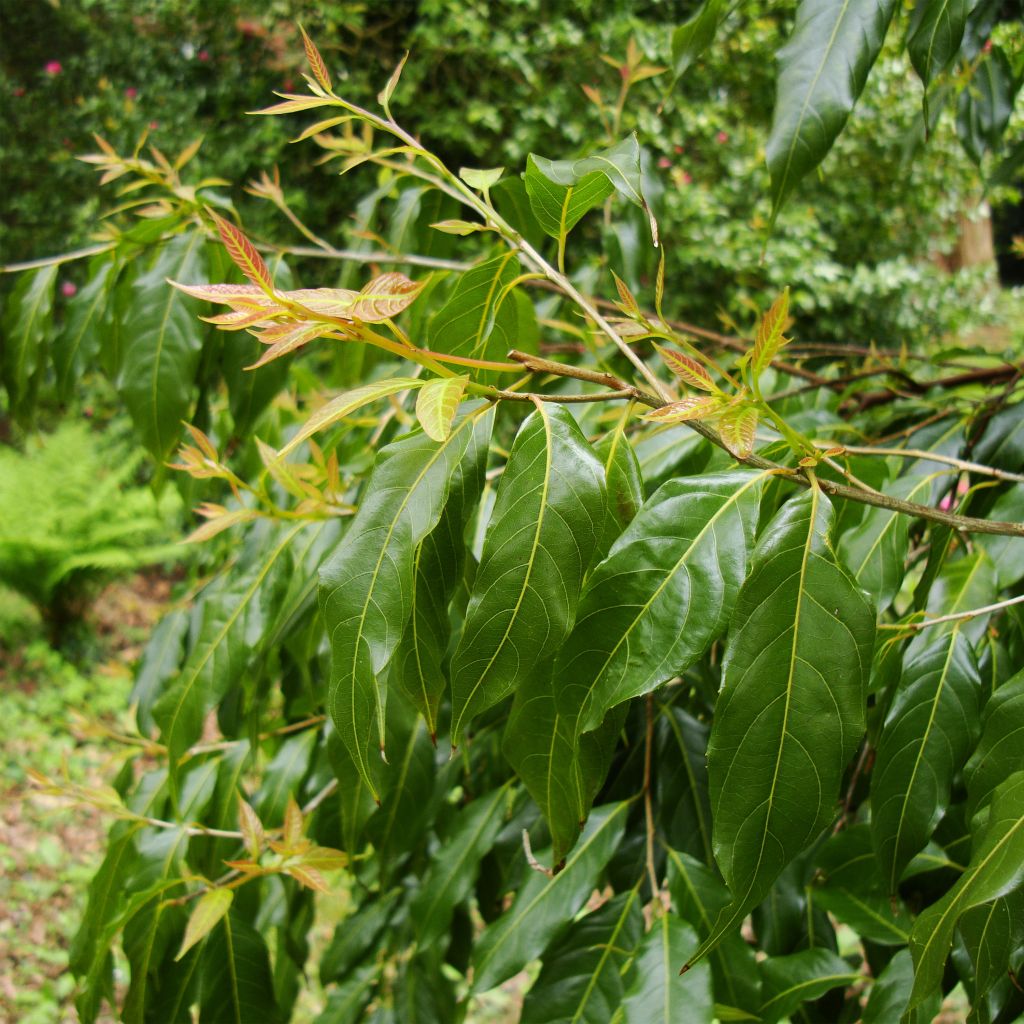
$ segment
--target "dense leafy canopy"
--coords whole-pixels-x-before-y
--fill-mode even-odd
[[[116,386],[141,442],[161,466],[178,446],[176,482],[206,521],[193,532],[212,570],[188,611],[174,609],[155,632],[136,683],[139,756],[106,791],[40,777],[42,787],[93,801],[117,818],[71,955],[85,1024],[118,998],[125,1021],[286,1021],[301,992],[318,894],[346,889],[350,903],[317,967],[329,994],[319,1022],[460,1020],[489,991],[541,962],[521,1009],[523,1023],[816,1019],[923,1021],[956,980],[964,985],[977,1021],[1008,1021],[1022,1010],[1020,909],[1024,839],[1021,673],[1024,422],[1019,366],[971,352],[928,357],[850,346],[828,359],[792,338],[788,290],[759,317],[750,339],[715,334],[703,345],[671,318],[675,268],[660,241],[640,137],[627,133],[565,161],[530,155],[521,178],[501,169],[449,168],[391,114],[401,64],[372,111],[343,98],[316,46],[304,35],[310,87],[261,113],[317,117],[308,133],[348,172],[370,163],[380,174],[358,215],[389,230],[396,253],[356,249],[332,286],[300,288],[277,246],[253,243],[213,185],[185,186],[164,154],[122,156],[106,143],[88,160],[147,196],[143,219],[115,233],[49,349],[56,272],[49,263],[22,277],[7,303],[3,371],[11,420],[28,424],[48,380],[63,394],[81,367],[98,364]],[[896,4],[803,0],[781,59],[777,107],[767,155],[775,213],[837,140],[883,44]],[[968,137],[994,148],[1020,79],[1001,50],[978,63],[967,9],[940,22],[919,4],[906,43],[930,97],[959,60],[979,78]],[[567,245],[603,216],[609,237],[650,240],[655,274],[566,273]],[[672,38],[677,76],[701,59],[727,12],[708,0]],[[268,177],[261,189],[327,258],[338,252],[306,227]],[[631,48],[624,79],[659,75]],[[438,240],[465,239],[464,263],[437,254]],[[129,965],[126,993],[114,985],[118,946]]]

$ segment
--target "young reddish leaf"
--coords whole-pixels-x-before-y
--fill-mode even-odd
[[[334,871],[347,867],[349,862],[348,855],[342,851],[324,847],[314,846],[301,856],[301,863],[305,866],[321,871]]]
[[[722,415],[718,425],[721,438],[729,450],[737,459],[747,459],[753,451],[758,415],[756,408],[744,404],[730,409]]]
[[[256,285],[219,283],[215,284],[185,284],[168,279],[169,284],[188,295],[201,300],[230,305],[238,304],[244,308],[269,308],[274,305],[273,300],[267,297],[261,288]]]
[[[419,392],[416,405],[416,416],[425,433],[435,441],[446,441],[451,431],[451,426],[468,381],[467,375],[448,378],[437,378],[426,382]]]
[[[260,819],[251,805],[238,793],[238,818],[239,828],[245,839],[246,846],[251,858],[254,862],[258,861],[264,840],[264,828]]]
[[[234,891],[226,888],[216,888],[210,890],[199,899],[190,916],[180,948],[175,958],[176,962],[181,960],[186,952],[205,937],[227,913],[233,901]]]
[[[283,293],[282,298],[300,306],[312,315],[352,320],[352,311],[359,294],[351,289],[335,288],[321,288],[319,289],[301,289]]]
[[[326,65],[318,49],[300,25],[306,57],[313,75],[317,82],[326,92],[330,92],[332,88],[332,82]]]
[[[775,301],[759,323],[755,340],[753,362],[754,373],[759,376],[770,364],[779,351],[788,341],[782,334],[788,320],[789,300],[789,291],[788,286]]]
[[[198,514],[208,518],[207,522],[201,525],[187,536],[182,543],[201,543],[236,525],[246,522],[250,522],[258,518],[259,514],[255,509],[240,509],[229,511],[223,506],[212,503],[203,503],[195,509]]]
[[[623,313],[630,317],[637,316],[640,311],[637,300],[628,287],[613,270],[612,275],[614,279],[620,300],[618,307]]]
[[[655,422],[665,424],[685,422],[690,420],[701,419],[714,415],[721,410],[722,401],[718,396],[701,395],[699,396],[688,396],[678,401],[654,410],[645,415],[644,419]]]
[[[302,865],[293,865],[285,868],[285,872],[296,880],[302,885],[313,890],[323,892],[330,892],[329,887],[323,877],[316,869]]]
[[[300,324],[274,325],[288,328],[287,332],[281,332],[274,335],[278,340],[270,342],[270,346],[255,363],[245,367],[246,370],[254,370],[296,350],[332,330],[331,324],[301,323]],[[271,328],[257,336],[261,342],[267,343],[267,337],[275,328]]]
[[[216,449],[206,434],[196,427],[191,424],[186,423],[185,426],[191,435],[196,444],[205,456],[214,462],[218,462],[218,455]]]
[[[302,141],[327,131],[332,128],[354,119],[353,115],[342,115],[319,121],[309,126],[300,133],[295,139],[291,140],[294,143]]]
[[[703,391],[715,393],[719,391],[705,368],[695,360],[677,351],[656,345],[656,349],[669,369],[686,384]]]
[[[216,214],[210,212],[229,257],[248,279],[265,292],[268,296],[273,297],[273,284],[269,269],[260,255],[246,235],[232,223]]]
[[[262,308],[234,310],[228,313],[220,314],[209,317],[200,317],[199,319],[212,324],[225,331],[239,331],[260,324],[272,322],[269,318],[280,312],[284,312],[283,306],[276,308],[267,306]]]
[[[366,323],[380,322],[396,315],[411,305],[422,289],[423,282],[415,282],[399,272],[390,272],[371,280],[360,292],[357,300],[346,315],[352,319]]]
[[[290,796],[286,806],[282,836],[282,842],[289,847],[296,847],[301,843],[303,834],[303,819],[301,810],[295,800]]]

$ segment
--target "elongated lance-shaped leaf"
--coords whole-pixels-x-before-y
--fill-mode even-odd
[[[468,521],[476,507],[485,482],[486,448],[480,446],[463,458],[450,484],[448,498],[440,521],[418,547],[415,554],[415,582],[409,621],[393,659],[390,679],[423,717],[432,739],[436,743],[439,704],[449,681],[444,660],[450,644],[452,628],[449,606],[463,575],[467,549],[465,538]]]
[[[710,1024],[715,1017],[710,970],[707,964],[700,964],[683,978],[679,978],[679,967],[696,948],[698,941],[697,933],[685,920],[670,912],[661,912],[641,942],[631,968],[630,981],[623,1006],[623,1024]]]
[[[493,410],[481,408],[461,419],[445,442],[436,442],[420,433],[396,441],[380,451],[358,512],[333,557],[320,573],[320,604],[332,646],[332,668],[328,706],[339,735],[371,793],[379,800],[375,748],[384,749],[384,702],[380,679],[397,647],[411,614],[416,548],[439,522],[454,474],[465,456],[475,460],[486,447],[493,421]]]
[[[231,222],[211,212],[210,213],[228,255],[245,277],[270,297],[273,293],[273,284],[269,269],[259,252],[245,234]]]
[[[957,102],[957,135],[964,149],[974,162],[980,166],[986,154],[992,150],[997,150],[1015,107],[1016,98],[1022,84],[1019,74],[1015,74],[1011,61],[1004,48],[996,46],[984,55],[968,87],[961,92]]]
[[[759,1018],[767,1024],[792,1016],[804,1001],[819,998],[835,987],[852,985],[860,980],[863,976],[835,953],[825,948],[813,948],[786,956],[772,957],[759,964],[762,975],[764,1000],[758,1014]]]
[[[529,961],[540,955],[554,936],[579,910],[591,894],[599,876],[620,842],[625,828],[628,803],[617,803],[595,809],[579,842],[570,855],[563,870],[552,877],[530,870],[525,882],[519,888],[512,906],[485,929],[474,949],[472,962],[474,969],[473,992],[482,992],[494,987],[521,970]]]
[[[26,422],[30,417],[39,378],[45,364],[45,351],[52,315],[52,309],[57,270],[55,265],[23,273],[7,299],[3,319],[3,344],[0,348],[0,371],[8,396],[10,409],[16,418]]]
[[[604,530],[598,549],[598,558],[604,558],[612,544],[635,517],[643,502],[644,492],[639,464],[634,449],[625,432],[625,419],[618,427],[597,443],[594,450],[604,465],[607,505]]]
[[[984,549],[978,548],[972,554],[944,562],[929,592],[926,608],[927,617],[935,617],[966,612],[995,602],[998,594],[996,567]],[[986,633],[989,616],[984,615],[962,620],[956,620],[940,624],[929,631],[933,638],[937,633],[949,633],[958,628],[973,644],[979,643]],[[927,643],[926,639],[918,636],[910,646],[910,650],[916,652]]]
[[[778,55],[780,68],[773,123],[766,150],[771,182],[773,223],[785,201],[802,178],[821,163],[844,126],[864,86],[867,76],[879,53],[896,5],[895,0],[801,0],[792,37]]]
[[[869,508],[862,522],[840,536],[837,546],[840,555],[861,587],[874,599],[877,609],[883,612],[891,604],[902,584],[909,545],[909,517],[896,512],[881,508]],[[934,482],[942,474],[931,474],[922,477],[918,475],[906,476],[883,488],[884,492],[898,498],[920,502],[925,500]]]
[[[283,1020],[274,992],[269,954],[263,937],[237,914],[228,912],[203,946],[200,956],[200,1024],[216,1024],[258,1021],[262,1024],[276,1024]]]
[[[945,962],[950,950],[955,927],[963,914],[972,908],[1010,894],[1024,883],[1024,771],[1018,771],[998,786],[993,795],[990,812],[974,838],[972,854],[967,868],[949,892],[919,915],[911,935],[910,948],[914,962],[915,978],[909,1006],[913,1008],[925,1000],[941,983]]]
[[[638,885],[628,891],[620,894],[574,923],[566,936],[549,949],[545,955],[540,975],[530,988],[524,1000],[520,1024],[560,1024],[571,1021],[577,1024],[606,1024],[613,1019],[623,999],[624,986],[623,973],[643,933],[643,919]]]
[[[967,814],[968,820],[972,819],[977,810],[986,804],[997,785],[1012,773],[1024,767],[1024,669],[998,687],[985,705],[982,720],[981,738],[965,769],[964,775],[968,793]]]
[[[845,765],[855,753],[865,727],[864,703],[875,629],[873,611],[844,568],[837,563],[828,538],[834,510],[817,487],[785,504],[769,525],[755,550],[751,573],[742,588],[732,621],[708,754],[716,860],[734,897],[700,950],[701,955],[741,922],[745,914],[766,896],[775,878],[831,821]]]
[[[503,292],[520,273],[519,264],[513,253],[508,252],[476,266],[461,275],[447,301],[428,322],[429,347],[434,350],[468,358],[495,360],[504,359],[509,349],[517,346],[519,316],[517,305],[509,295],[498,305]],[[488,382],[490,376],[477,374],[478,379]]]
[[[245,572],[231,575],[204,598],[198,639],[175,682],[165,690],[153,710],[153,716],[161,730],[161,738],[168,750],[170,778],[173,784],[177,776],[177,762],[187,749],[201,737],[204,717],[225,695],[232,686],[240,685],[242,672],[252,655],[251,644],[253,635],[258,636],[262,621],[261,592],[269,577],[306,524],[300,524],[284,532],[264,560],[255,564]]]
[[[692,17],[673,31],[671,38],[673,78],[673,85],[713,42],[719,26],[729,10],[728,4],[723,0],[703,0],[702,4]]]
[[[205,275],[203,260],[203,235],[198,231],[191,231],[172,240],[163,247],[151,267],[130,285],[130,304],[121,320],[124,348],[117,386],[141,441],[157,460],[165,460],[179,440],[182,421],[190,419],[195,381],[202,345],[202,330],[197,320],[199,306],[180,291],[169,286],[166,280],[201,280]]]
[[[659,705],[656,724],[656,755],[659,768],[655,781],[662,828],[670,846],[700,859],[709,864],[713,863],[711,836],[712,831],[706,760],[709,725],[699,721],[681,707],[667,703]]]
[[[674,910],[694,927],[702,940],[711,934],[717,914],[729,903],[729,893],[714,869],[684,853],[668,848],[668,884]],[[727,936],[709,954],[709,962],[712,972],[716,1002],[755,1017],[761,1002],[761,987],[754,950],[737,932]]]
[[[207,936],[212,930],[229,911],[234,897],[234,890],[225,888],[214,888],[206,892],[195,904],[190,915],[181,946],[175,957],[176,961],[181,960],[190,948]]]
[[[540,175],[561,186],[581,186],[586,178],[595,172],[603,174],[619,194],[644,210],[648,215],[653,242],[658,245],[658,231],[657,224],[643,194],[639,141],[634,133],[615,145],[579,159],[554,161],[533,155],[531,159],[534,167]]]
[[[553,867],[557,870],[578,837],[613,757],[624,714],[611,714],[599,729],[580,737],[575,736],[574,719],[559,714],[556,696],[560,681],[553,676],[550,660],[535,668],[518,689],[503,739],[503,751],[543,813],[552,835]]]
[[[510,793],[506,785],[476,800],[460,812],[433,858],[423,878],[413,906],[419,948],[426,949],[448,932],[454,910],[472,891],[480,861],[490,850],[504,824],[510,805]]]
[[[935,78],[951,64],[959,51],[967,21],[972,9],[978,5],[978,0],[917,0],[912,16],[906,45],[911,62],[927,91]]]
[[[543,406],[529,416],[518,432],[500,483],[467,611],[463,633],[452,660],[453,743],[457,743],[473,717],[514,691],[541,660],[552,656],[560,648],[573,623],[583,577],[601,534],[605,512],[602,467],[568,410]]]
[[[107,307],[111,282],[116,276],[115,263],[105,261],[97,266],[89,281],[75,296],[68,306],[64,326],[53,340],[52,357],[57,374],[58,390],[65,402],[70,395],[74,382],[85,372],[94,366],[101,348],[103,331],[108,330]]]
[[[938,1012],[941,999],[937,992],[931,1001],[931,1005],[920,1007],[918,1016],[903,1018],[911,993],[914,974],[912,958],[908,949],[901,949],[889,962],[873,983],[868,1001],[862,1019],[862,1024],[890,1024],[897,1021],[905,1020],[905,1024],[925,1024],[933,1021]]]
[[[993,987],[1019,966],[1018,960],[1024,950],[1024,889],[1018,889],[989,903],[979,905],[965,912],[959,921],[958,928],[969,956],[974,975],[971,1002],[976,1011],[984,1004],[984,997]]]
[[[373,401],[402,391],[418,389],[425,382],[412,378],[392,378],[385,380],[377,381],[355,388],[336,397],[318,409],[278,452],[278,458],[284,458],[315,433],[338,422]]]
[[[925,845],[949,803],[953,776],[962,768],[978,738],[980,679],[973,650],[961,631],[957,630],[927,646],[908,662],[882,730],[871,780],[872,838],[889,892],[895,892],[904,868]]]
[[[587,581],[574,630],[559,654],[555,671],[560,712],[577,723],[579,734],[597,728],[610,708],[653,689],[697,660],[728,622],[747,569],[763,475],[742,472],[669,480],[648,500]]]
[[[524,178],[527,193],[533,214],[545,234],[557,239],[564,239],[572,229],[588,211],[600,205],[615,189],[607,176],[599,171],[593,171],[583,177],[575,184],[565,185],[552,180],[539,170],[534,155],[529,155]]]

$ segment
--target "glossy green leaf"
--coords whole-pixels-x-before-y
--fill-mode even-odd
[[[503,740],[504,754],[543,813],[552,835],[552,865],[556,870],[577,839],[610,766],[622,724],[622,714],[614,714],[596,731],[577,738],[572,718],[558,713],[558,694],[563,680],[552,674],[550,661],[535,669],[518,688]]]
[[[969,864],[954,886],[943,897],[919,915],[909,941],[915,969],[914,985],[909,1006],[913,1008],[923,1002],[940,984],[946,959],[949,953],[956,925],[964,913],[980,905],[1010,894],[1024,883],[1024,771],[1018,771],[1000,784],[994,792],[988,817],[976,834]]]
[[[499,485],[467,611],[464,631],[452,659],[452,743],[458,743],[473,717],[514,691],[541,660],[553,656],[573,625],[583,576],[601,534],[605,511],[602,467],[570,413],[565,408],[544,406],[530,415],[519,430]]]
[[[671,912],[662,912],[641,941],[632,965],[630,982],[623,1005],[623,1024],[710,1024],[715,1017],[710,968],[705,964],[700,964],[680,978],[679,969],[698,944],[697,934],[689,924]]]
[[[727,889],[714,870],[690,855],[669,848],[668,853],[668,885],[675,911],[696,928],[698,936],[703,940],[712,933],[716,916],[731,901]],[[729,1007],[738,1014],[755,1015],[761,1003],[761,986],[753,947],[743,940],[737,932],[726,936],[710,952],[708,957],[713,977],[716,1002]]]
[[[330,991],[324,1009],[315,1020],[315,1024],[358,1024],[363,1019],[363,1012],[370,999],[380,969],[375,963],[357,968],[350,974],[335,988]]]
[[[167,746],[172,781],[176,776],[177,760],[200,738],[206,713],[221,700],[232,686],[238,685],[241,674],[252,655],[250,641],[261,620],[260,596],[263,586],[304,526],[300,523],[282,533],[262,562],[258,562],[244,572],[234,572],[219,582],[204,596],[198,638],[175,682],[167,688],[154,707],[153,716],[161,731],[161,740]]]
[[[995,602],[998,594],[996,567],[983,548],[978,548],[971,554],[946,562],[937,576],[929,593],[926,610],[928,618],[963,613]],[[933,637],[938,633],[947,633],[957,629],[973,643],[978,643],[986,632],[988,616],[980,616],[963,622],[952,621],[933,627],[928,633]],[[918,642],[914,646],[919,649],[922,643]]]
[[[162,247],[151,267],[137,277],[130,285],[130,303],[122,319],[124,349],[117,381],[118,391],[134,423],[139,438],[156,460],[164,460],[173,451],[181,435],[181,422],[191,418],[196,374],[199,364],[204,328],[198,320],[201,304],[170,285],[168,279],[190,283],[204,280],[203,233],[196,230],[178,236]]]
[[[839,554],[859,584],[874,600],[879,611],[889,607],[902,585],[909,546],[909,529],[911,521],[907,516],[882,508],[869,508],[863,520],[856,527],[843,533],[837,545]],[[883,492],[908,501],[925,502],[938,473],[925,476],[909,476],[900,478],[892,484],[883,488]]]
[[[525,996],[519,1024],[606,1024],[613,1019],[622,1002],[624,989],[623,972],[643,933],[643,919],[638,887],[616,896],[573,924],[565,937],[551,947],[545,956],[540,974]]]
[[[845,125],[881,49],[896,3],[892,0],[800,0],[793,35],[778,55],[780,67],[773,123],[765,152],[771,176],[772,221],[801,179],[821,163]]]
[[[65,323],[52,342],[52,357],[57,376],[58,392],[65,401],[70,397],[74,384],[83,374],[96,369],[104,331],[108,329],[107,307],[112,279],[116,276],[114,263],[104,262],[99,265],[89,280],[68,304]]]
[[[435,441],[444,441],[449,436],[454,418],[468,381],[468,376],[458,376],[450,378],[438,378],[427,381],[420,389],[417,397],[416,408],[417,419],[426,434]]]
[[[21,274],[15,286],[7,298],[3,313],[3,344],[0,350],[0,372],[8,395],[9,407],[14,416],[24,422],[30,418],[40,377],[45,365],[45,353],[49,339],[55,284],[59,267],[54,265]]]
[[[505,786],[478,799],[461,811],[436,852],[421,882],[421,887],[413,905],[413,913],[417,923],[417,942],[419,947],[425,949],[447,934],[455,907],[468,896],[473,887],[480,860],[488,853],[504,823],[509,806],[509,792]]]
[[[181,945],[175,957],[175,961],[180,961],[193,946],[206,937],[228,912],[234,899],[234,891],[226,888],[210,889],[196,902],[191,912]]]
[[[485,169],[477,169],[464,167],[459,170],[459,177],[472,188],[478,190],[486,192],[499,180],[504,172],[504,167]]]
[[[605,525],[598,551],[600,558],[607,554],[612,544],[635,517],[644,500],[643,482],[635,451],[624,430],[625,424],[624,420],[619,428],[611,432],[595,446],[595,452],[604,464],[607,504]]]
[[[981,739],[963,771],[968,793],[967,815],[969,819],[988,802],[997,785],[1024,765],[1024,669],[999,687],[986,703],[982,717]]]
[[[601,205],[614,190],[613,184],[606,175],[599,171],[592,171],[573,184],[560,184],[538,169],[535,156],[529,155],[524,180],[533,214],[545,234],[557,239],[564,239],[572,229],[589,210]]]
[[[1018,966],[1016,960],[1024,950],[1024,889],[1018,888],[1011,893],[991,902],[974,907],[964,913],[959,921],[958,928],[969,956],[973,973],[972,1006],[979,1007],[988,992]]]
[[[959,50],[967,21],[973,7],[977,5],[977,0],[917,0],[912,16],[906,45],[912,64],[922,81],[927,92],[936,77],[951,65]]]
[[[673,76],[673,85],[713,42],[718,29],[729,9],[724,0],[704,0],[694,15],[672,32],[671,41]]]
[[[864,701],[874,635],[874,616],[862,593],[835,559],[828,537],[833,513],[828,499],[816,488],[787,502],[765,530],[754,553],[751,573],[742,587],[730,630],[708,755],[716,859],[733,895],[733,903],[723,911],[702,952],[735,926],[768,892],[774,879],[832,820],[843,771],[856,750],[864,730]],[[822,671],[822,651],[828,651],[828,671]]]
[[[872,838],[889,892],[895,892],[904,868],[925,845],[947,807],[954,774],[962,768],[978,736],[980,679],[973,650],[961,631],[936,640],[908,662],[882,729],[871,779]]]
[[[662,817],[662,823],[669,845],[675,849],[694,856],[709,864],[713,862],[711,839],[711,816],[706,761],[709,726],[697,720],[681,707],[666,704],[660,706],[656,726],[656,753],[657,761],[656,790]]]
[[[332,940],[321,957],[319,969],[321,983],[325,985],[335,981],[344,983],[346,979],[359,973],[359,966],[365,960],[371,960],[382,933],[395,914],[402,894],[400,889],[394,889],[386,893],[364,900],[357,910],[340,921],[336,927]]]
[[[746,571],[763,475],[747,473],[730,473],[668,481],[648,500],[587,581],[574,630],[559,654],[554,674],[559,680],[559,711],[578,721],[578,733],[598,728],[608,710],[629,699],[648,692],[680,672],[699,658],[728,622]]]
[[[443,664],[452,632],[449,604],[463,576],[467,547],[464,538],[468,521],[475,509],[484,485],[487,450],[481,442],[464,456],[451,480],[447,501],[439,523],[421,543],[415,552],[415,584],[412,595],[412,608],[407,626],[394,656],[391,679],[424,718],[432,738],[437,741],[439,704],[448,684],[448,677]]]
[[[266,943],[260,934],[237,914],[229,912],[210,936],[202,948],[200,970],[200,1003],[199,1024],[242,1024],[250,1021],[262,1024],[277,1024],[282,1020],[271,981],[272,976]]]
[[[645,211],[648,215],[653,241],[658,245],[658,233],[657,226],[643,193],[639,143],[635,133],[613,146],[580,159],[554,161],[531,154],[532,165],[539,174],[555,184],[565,187],[583,185],[584,179],[597,171],[606,177],[616,192]]]
[[[891,1024],[902,1019],[910,998],[913,982],[913,963],[909,950],[903,949],[896,953],[874,982],[864,1012],[861,1024]],[[931,1024],[939,1009],[940,997],[936,993],[927,1005],[921,1007],[916,1018],[912,1017],[907,1024]]]
[[[1024,576],[1024,538],[1004,535],[988,535],[978,537],[978,542],[985,550],[995,566],[1000,589],[1005,589],[1019,582]],[[988,513],[993,520],[1019,522],[1024,521],[1024,486],[1017,485],[999,497]]]
[[[379,800],[378,758],[374,751],[385,748],[383,676],[411,616],[416,549],[440,521],[452,479],[464,457],[476,459],[488,442],[494,411],[481,408],[461,419],[445,442],[437,442],[419,433],[398,440],[380,451],[357,514],[333,556],[320,572],[320,605],[331,642],[332,666],[328,708],[340,736],[370,792]]]
[[[780,957],[771,957],[759,964],[763,982],[763,1002],[758,1016],[767,1024],[789,1017],[806,1001],[819,998],[835,987],[851,985],[861,980],[860,972],[852,969],[848,963],[830,950],[819,947]]]
[[[460,275],[448,300],[428,322],[428,346],[433,350],[473,359],[504,360],[508,351],[517,346],[519,316],[516,303],[507,298],[498,305],[504,291],[519,274],[519,263],[511,251],[479,264]],[[477,378],[489,382],[487,375],[476,374]]]
[[[591,894],[600,874],[622,839],[629,804],[620,803],[595,809],[580,840],[567,860],[564,869],[552,877],[530,870],[525,881],[518,889],[511,907],[486,928],[474,948],[473,959],[474,972],[473,991],[482,992],[494,987],[521,970],[529,961],[542,953],[552,939],[579,910]]]

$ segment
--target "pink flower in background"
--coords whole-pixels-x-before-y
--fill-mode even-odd
[[[684,171],[681,176],[681,180],[684,185],[688,185],[692,183],[692,178],[688,173]]]
[[[13,97],[20,97],[24,96],[26,91],[25,87],[18,86],[20,87],[15,87],[12,91]]]
[[[201,62],[206,62],[210,60],[210,55],[208,51],[204,49],[200,49],[197,54],[197,59]]]
[[[716,140],[719,144],[723,144],[727,142],[729,138],[728,134],[723,131],[719,131],[716,136]]]
[[[677,145],[674,147],[674,151],[678,154],[682,154],[684,150],[682,146],[681,145]]]
[[[61,74],[63,70],[62,65],[59,61],[50,61],[44,66],[45,73],[51,76],[55,76]]]
[[[668,168],[672,166],[672,163],[670,159],[666,157],[663,157],[658,160],[658,166],[662,168]]]
[[[125,89],[125,97],[129,100],[135,100],[138,94],[137,89],[133,87],[129,87]]]
[[[954,507],[954,495],[947,495],[940,500],[939,509],[947,511]],[[969,482],[965,479],[961,479],[958,484],[956,489],[955,496],[961,496],[967,493],[970,487]]]
[[[63,281],[60,287],[61,294],[68,299],[72,297],[77,293],[77,287],[72,281]]]
[[[159,122],[154,120],[148,123],[149,130],[156,130],[159,126]]]

